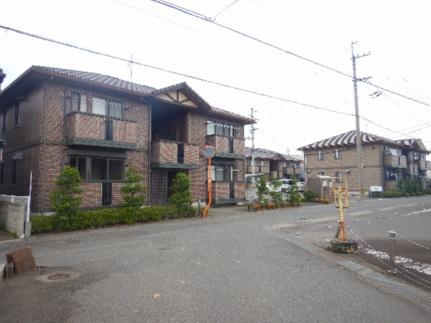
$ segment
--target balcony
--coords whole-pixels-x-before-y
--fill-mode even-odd
[[[107,119],[103,116],[85,113],[76,113],[78,112],[65,115],[65,131],[66,143],[69,145],[75,145],[127,149],[132,149],[136,147],[137,133],[137,126],[136,122],[116,119]]]
[[[385,155],[384,158],[384,166],[394,168],[407,168],[407,161],[405,156]]]
[[[209,135],[207,138],[207,143],[215,147],[215,151],[216,153],[215,157],[228,158],[241,159],[245,159],[245,140],[240,138],[234,138],[225,136]]]
[[[301,169],[297,167],[296,167],[288,166],[290,167],[285,167],[283,168],[283,172],[290,175],[299,174],[301,171]]]
[[[152,144],[151,165],[155,168],[164,168],[187,169],[197,168],[199,164],[199,146],[197,145],[187,144],[182,142],[163,140],[159,140],[157,141],[153,141]]]
[[[423,160],[419,160],[418,165],[419,170],[430,170],[431,168],[431,162],[429,161]]]

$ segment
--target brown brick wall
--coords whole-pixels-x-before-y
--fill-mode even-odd
[[[239,200],[244,200],[245,198],[245,194],[246,184],[243,182],[238,182],[236,183],[235,184],[235,198]]]
[[[339,160],[335,160],[334,155],[334,149],[321,150],[324,152],[324,160],[318,160],[318,155],[317,150],[307,151],[305,152],[306,162],[305,166],[307,172],[307,176],[312,176],[324,171],[325,175],[335,176],[335,172],[339,171],[346,175],[346,170],[350,170],[350,172],[347,176],[349,189],[355,191],[359,191],[358,174],[356,159],[356,146],[344,147],[341,153],[341,157]],[[384,186],[383,177],[383,146],[379,145],[363,145],[363,185],[366,190],[373,185]]]
[[[75,137],[79,138],[103,140],[105,139],[105,131],[106,125],[104,117],[85,113],[73,113],[66,116],[65,133],[66,137],[71,138]],[[137,125],[135,122],[113,119],[113,141],[135,144],[137,137]]]
[[[162,163],[176,163],[177,161],[177,146],[178,146],[176,142],[161,140],[162,141],[157,141],[152,143],[152,160],[153,162]]]
[[[199,163],[199,167],[197,169],[193,169],[189,170],[190,184],[190,189],[192,196],[193,201],[197,201],[200,199],[205,202],[207,194],[207,160],[201,156]]]
[[[66,131],[65,132],[66,137],[71,138],[78,137],[76,138],[94,139],[103,140],[105,137],[105,122],[103,117],[88,114],[80,113],[73,113],[66,116],[65,119],[66,120],[65,127]]]
[[[216,203],[219,200],[224,200],[229,199],[230,191],[229,183],[227,182],[213,182],[212,185],[213,193],[213,198]]]
[[[136,143],[137,133],[137,127],[136,123],[128,121],[120,120],[113,120],[113,141],[135,144]]]
[[[64,145],[65,139],[65,134],[72,134],[78,137],[97,138],[104,138],[104,132],[103,117],[75,113],[67,117],[69,121],[65,128],[64,119],[64,102],[65,94],[70,94],[73,90],[87,95],[89,103],[92,94],[118,100],[118,97],[95,91],[91,92],[84,88],[79,88],[54,81],[49,81],[34,89],[20,105],[20,126],[14,129],[10,128],[2,137],[8,142],[5,151],[5,185],[0,185],[0,192],[12,194],[28,194],[28,180],[31,169],[33,174],[32,210],[38,212],[50,210],[51,206],[50,195],[55,186],[55,180],[59,174],[62,166],[68,163],[68,147]],[[143,175],[147,187],[149,168],[148,161],[149,119],[150,113],[148,107],[139,101],[124,97],[125,110],[124,111],[126,120],[133,120],[133,122],[114,120],[114,139],[124,142],[137,143],[137,150],[129,151],[125,164],[138,169]],[[83,183],[82,207],[101,206],[101,183]],[[23,153],[23,159],[17,162],[17,185],[11,185],[11,174],[12,158],[17,153]],[[121,195],[119,189],[122,183],[113,183],[113,205],[121,203]],[[93,120],[102,120],[101,125],[97,123]]]
[[[199,153],[200,155],[199,146],[197,145],[187,145],[187,143],[184,147],[184,155],[185,153],[184,159],[184,163],[188,164],[192,164],[196,165],[199,164]]]

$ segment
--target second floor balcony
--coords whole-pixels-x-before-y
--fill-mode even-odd
[[[207,139],[208,144],[215,147],[216,157],[228,158],[245,159],[245,140],[241,138],[238,138],[225,136],[209,135]]]
[[[116,119],[111,119],[100,115],[78,112],[74,112],[65,116],[65,131],[66,143],[69,145],[77,145],[124,149],[132,149],[136,147],[137,131],[137,126],[136,122],[132,121]]]
[[[152,148],[151,161],[152,167],[157,168],[165,168],[186,169],[197,168],[199,164],[199,146],[176,141],[162,140],[152,141]]]
[[[418,165],[419,170],[431,170],[431,161],[423,160],[419,160]]]
[[[384,166],[394,168],[407,168],[407,161],[405,156],[389,155],[385,155],[384,158]]]

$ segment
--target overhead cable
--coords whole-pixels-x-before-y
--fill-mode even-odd
[[[286,54],[290,55],[307,62],[338,74],[351,79],[353,78],[353,76],[340,70],[325,64],[296,53],[290,50],[288,50],[252,35],[233,28],[229,26],[220,23],[211,18],[204,15],[195,11],[182,7],[164,0],[149,0],[170,8],[176,10],[204,21],[218,26],[219,27],[252,40],[282,52]],[[365,79],[358,79],[357,80],[366,84],[374,87],[378,89],[392,94],[417,103],[431,108],[431,104],[424,101],[420,100],[414,98],[395,91],[371,82]]]

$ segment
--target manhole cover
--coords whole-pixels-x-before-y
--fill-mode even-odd
[[[74,272],[68,271],[57,271],[48,273],[41,275],[36,279],[42,282],[48,283],[61,282],[71,280],[76,278],[79,277],[79,274]]]
[[[60,280],[65,280],[69,278],[70,276],[70,274],[66,273],[55,273],[47,276],[46,279],[53,281]]]

